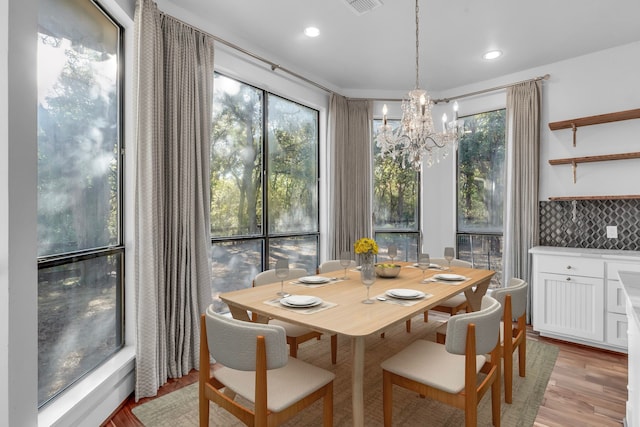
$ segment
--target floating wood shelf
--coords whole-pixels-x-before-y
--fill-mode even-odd
[[[586,117],[572,119],[563,121],[551,122],[548,125],[551,131],[556,130],[577,127],[620,121],[640,118],[640,109],[634,109],[618,112],[605,114]]]
[[[616,160],[631,159],[640,158],[640,152],[633,152],[629,153],[625,153],[604,155],[579,157],[558,159],[551,159],[547,162],[551,165],[571,164],[573,172],[573,182],[576,183],[576,171],[578,163],[584,163],[606,161]]]
[[[607,195],[603,196],[571,196],[549,197],[549,201],[563,201],[586,200],[619,200],[636,199],[640,199],[640,195]]]
[[[548,125],[550,130],[569,129],[573,129],[573,146],[576,147],[576,132],[578,127],[613,122],[640,118],[640,109],[632,109],[634,110],[629,110],[612,113],[579,118],[555,122],[550,122]]]
[[[604,155],[590,156],[569,158],[559,159],[550,159],[548,164],[555,165],[566,164],[595,162],[616,160],[629,159],[640,158],[640,152],[632,152],[630,153],[625,153]]]

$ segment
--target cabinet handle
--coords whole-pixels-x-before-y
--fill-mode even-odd
[[[567,281],[571,281],[571,277],[567,277],[566,280]]]
[[[569,264],[566,268],[567,270],[571,270],[572,268],[571,264],[570,266]]]

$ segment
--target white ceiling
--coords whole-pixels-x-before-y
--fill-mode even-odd
[[[394,91],[404,93],[415,85],[415,0],[382,0],[382,6],[359,16],[342,0],[165,0],[196,15],[198,21],[206,22],[207,31],[340,93]],[[420,0],[420,86],[437,92],[489,79],[640,40],[640,0],[457,0]],[[491,62],[482,59],[482,54],[489,49],[500,49],[505,53],[501,59]],[[303,28],[316,25],[322,33],[313,40],[303,35]]]

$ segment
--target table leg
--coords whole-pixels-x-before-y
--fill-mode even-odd
[[[352,400],[353,426],[360,427],[364,426],[364,399],[363,388],[364,368],[365,346],[365,337],[352,337]]]
[[[475,291],[471,288],[465,291],[466,298],[470,305],[472,311],[476,311],[480,310],[481,306],[482,298],[486,293],[487,290],[490,283],[490,277],[482,282],[476,285]]]

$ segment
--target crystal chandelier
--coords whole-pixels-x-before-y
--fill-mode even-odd
[[[415,9],[416,35],[415,54],[416,60],[415,64],[416,74],[415,88],[408,93],[408,97],[402,101],[402,118],[398,127],[394,131],[392,126],[387,123],[387,106],[383,105],[383,124],[378,130],[376,137],[376,143],[382,157],[402,158],[402,167],[406,167],[407,163],[416,170],[420,169],[422,162],[426,158],[425,166],[430,167],[436,162],[447,157],[451,149],[457,149],[457,142],[462,130],[462,124],[457,117],[457,103],[454,104],[454,116],[452,121],[448,122],[446,114],[442,117],[443,132],[436,132],[431,112],[433,103],[427,92],[419,87],[419,9],[418,0],[416,0]]]

